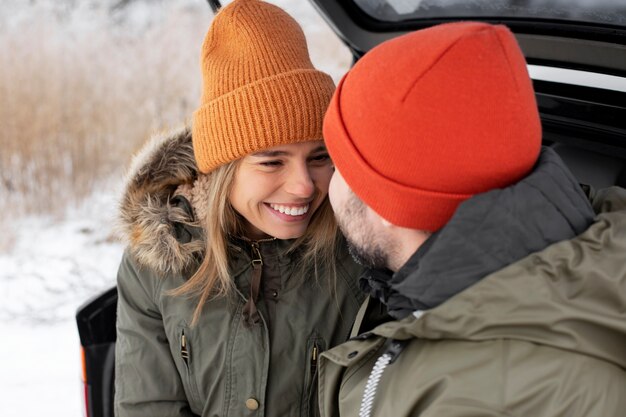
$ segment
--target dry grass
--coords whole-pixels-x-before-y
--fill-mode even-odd
[[[53,212],[90,193],[100,181],[122,171],[134,151],[153,130],[182,123],[193,111],[199,97],[200,79],[197,62],[200,45],[210,19],[210,13],[199,14],[187,9],[173,9],[164,20],[141,31],[131,31],[104,20],[87,29],[67,27],[67,22],[61,22],[45,17],[33,17],[30,24],[0,31],[0,93],[0,204],[22,213]]]
[[[0,105],[0,209],[4,219],[27,213],[59,213],[72,202],[78,202],[113,176],[120,175],[127,166],[132,154],[149,135],[157,130],[177,125],[189,119],[198,102],[201,82],[198,61],[200,46],[211,18],[208,6],[202,1],[196,6],[177,6],[164,2],[159,6],[170,9],[140,29],[105,16],[95,22],[78,19],[62,19],[34,13],[18,25],[0,25]],[[278,0],[279,6],[292,6],[296,18],[305,24],[314,63],[338,79],[350,63],[350,55],[310,6],[303,7],[300,0]]]

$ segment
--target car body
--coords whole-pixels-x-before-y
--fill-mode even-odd
[[[515,33],[527,60],[529,72],[533,81],[542,122],[544,145],[553,147],[561,156],[582,185],[600,188],[612,185],[626,186],[626,3],[620,0],[330,0],[310,0],[350,50],[355,61],[381,42],[411,31],[441,23],[462,20],[473,20],[505,24]],[[84,384],[87,417],[108,417],[113,415],[115,321],[117,290],[113,288],[80,306],[76,316],[83,354]],[[217,0],[208,2],[215,11],[221,6]]]

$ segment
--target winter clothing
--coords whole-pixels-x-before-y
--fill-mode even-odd
[[[572,175],[552,150],[544,150],[534,172],[514,186],[477,195],[460,205],[453,218],[394,275],[369,274],[362,283],[387,305],[397,320],[382,324],[323,354],[320,363],[320,401],[323,417],[364,415],[379,416],[472,416],[601,417],[622,415],[626,407],[626,292],[626,262],[626,190],[615,187],[600,193],[593,201],[597,216]],[[373,380],[374,372],[380,377],[377,385]]]
[[[171,296],[167,292],[182,285],[198,267],[206,235],[198,225],[202,211],[196,208],[195,187],[191,187],[198,172],[194,159],[190,131],[184,130],[157,138],[135,160],[122,204],[123,228],[130,242],[118,274],[118,335],[116,349],[115,413],[117,417],[138,416],[188,416],[219,417],[252,415],[265,416],[313,416],[318,414],[315,387],[318,354],[325,349],[346,340],[363,295],[357,287],[355,276],[360,271],[344,250],[337,261],[338,277],[333,289],[322,279],[317,283],[312,274],[300,276],[296,267],[299,253],[287,254],[290,241],[273,240],[259,244],[263,265],[262,285],[257,306],[263,320],[258,326],[247,327],[243,325],[242,310],[250,291],[252,242],[234,236],[229,243],[230,268],[236,289],[232,297],[215,299],[207,302],[197,324],[189,326],[197,301],[192,298]],[[319,277],[324,278],[328,275],[321,269]]]
[[[541,140],[541,128],[532,86],[523,56],[511,32],[506,27],[470,22],[441,25],[411,33],[385,42],[369,51],[340,82],[324,121],[324,136],[335,165],[357,196],[381,216],[396,225],[419,230],[437,231],[449,220],[460,203],[476,194],[515,183],[529,173],[538,158]]]
[[[215,18],[206,36],[202,49],[203,89],[200,108],[193,115],[193,140],[196,159],[201,172],[208,173],[219,166],[242,157],[253,152],[283,144],[322,139],[322,119],[335,87],[330,76],[314,68],[310,60],[304,35],[298,24],[279,7],[257,0],[236,0],[221,10]]]

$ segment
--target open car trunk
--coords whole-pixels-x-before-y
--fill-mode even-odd
[[[618,0],[473,0],[311,0],[332,28],[348,47],[356,60],[379,43],[405,33],[442,23],[463,20],[474,20],[507,25],[515,34],[527,60],[529,72],[533,81],[542,122],[544,144],[555,148],[581,182],[599,188],[614,184],[626,186],[625,162],[626,158],[626,3]]]

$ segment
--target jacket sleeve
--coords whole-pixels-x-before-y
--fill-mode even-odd
[[[117,337],[115,355],[115,386],[114,413],[116,417],[150,416],[155,417],[192,417],[181,379],[173,359],[165,332],[160,310],[155,300],[160,277],[154,276],[147,271],[138,269],[131,256],[127,251],[122,260],[118,273]]]

